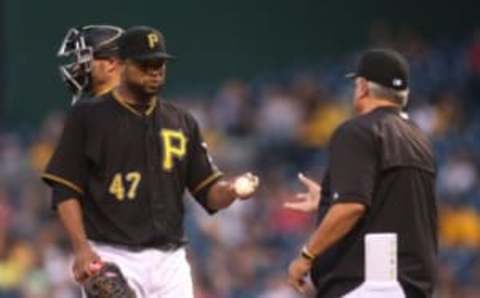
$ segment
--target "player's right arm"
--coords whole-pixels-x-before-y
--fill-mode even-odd
[[[87,173],[87,161],[85,153],[86,129],[84,118],[85,112],[83,106],[77,105],[70,111],[65,123],[64,129],[58,145],[49,163],[45,172],[42,176],[43,181],[52,187],[52,207],[56,210],[60,220],[68,235],[74,252],[75,259],[73,267],[74,276],[77,281],[81,282],[91,274],[89,267],[92,262],[99,259],[93,251],[88,243],[83,223],[83,217],[81,205],[85,189],[85,184]]]
[[[60,221],[64,227],[69,237],[75,258],[72,270],[74,278],[80,283],[84,281],[93,274],[91,265],[95,262],[101,262],[100,258],[92,249],[88,242],[83,223],[83,214],[78,194],[62,185],[57,184],[53,186],[53,205],[57,212]]]

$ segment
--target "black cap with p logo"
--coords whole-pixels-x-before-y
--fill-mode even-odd
[[[138,61],[156,59],[172,59],[175,57],[167,53],[164,36],[161,32],[153,28],[145,26],[136,26],[128,29],[120,39],[118,42],[119,50],[119,55],[121,59],[130,59]]]

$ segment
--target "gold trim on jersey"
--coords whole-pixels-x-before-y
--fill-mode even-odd
[[[113,90],[113,89],[117,84],[116,82],[112,82],[110,83],[105,85],[101,88],[95,92],[94,91],[94,96],[98,97],[104,95],[109,92]]]
[[[223,176],[223,173],[217,171],[212,174],[197,185],[192,192],[192,195],[194,195],[201,191],[204,188],[210,184],[211,182],[220,177]]]
[[[126,100],[122,99],[121,98],[115,89],[112,93],[112,94],[115,100],[122,106],[131,112],[140,117],[143,117],[144,115],[134,108],[129,104],[128,104]],[[148,108],[145,113],[145,116],[149,116],[154,110],[156,106],[157,98],[153,97],[150,102]]]
[[[145,111],[145,115],[150,116],[148,115],[152,114],[156,106],[156,103],[157,99],[155,96],[151,101],[149,105],[150,105],[146,112]]]
[[[51,174],[45,173],[40,176],[44,179],[49,180],[61,184],[81,194],[85,194],[84,193],[83,189],[74,183],[67,180],[67,179]]]

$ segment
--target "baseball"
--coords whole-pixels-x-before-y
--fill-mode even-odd
[[[234,185],[235,191],[238,195],[243,196],[247,196],[253,193],[255,189],[255,182],[250,179],[244,176],[243,176],[236,179]]]

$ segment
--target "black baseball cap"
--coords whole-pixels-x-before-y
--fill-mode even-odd
[[[368,50],[362,54],[359,60],[356,71],[346,75],[347,78],[351,78],[362,77],[369,81],[380,84],[380,85],[400,91],[408,89],[409,81],[409,66],[407,60],[399,53],[390,49],[371,49],[373,50]]]
[[[121,59],[131,59],[137,61],[142,61],[154,59],[172,59],[175,57],[167,53],[164,36],[161,32],[153,28],[145,26],[137,26],[127,29],[118,42],[119,48],[119,55]]]

